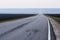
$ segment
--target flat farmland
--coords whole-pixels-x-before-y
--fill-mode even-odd
[[[23,18],[33,16],[38,15],[36,14],[0,14],[0,22],[3,21],[15,19]]]

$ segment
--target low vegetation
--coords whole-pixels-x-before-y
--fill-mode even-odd
[[[49,16],[55,20],[60,23],[60,14],[44,14],[48,16]]]
[[[52,17],[53,19],[60,23],[60,18],[58,17]]]

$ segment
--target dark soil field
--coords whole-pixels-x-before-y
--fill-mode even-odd
[[[10,20],[15,19],[28,17],[38,15],[36,14],[0,14],[0,21]]]

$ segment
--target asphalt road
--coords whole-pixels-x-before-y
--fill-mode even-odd
[[[28,18],[20,19],[12,21],[0,23],[0,40],[48,40],[48,20],[46,16],[42,15],[38,15],[36,16],[30,17]]]

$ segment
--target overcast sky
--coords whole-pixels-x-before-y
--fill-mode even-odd
[[[18,8],[19,9],[15,8],[13,9],[0,9],[0,15],[2,13],[6,14],[4,13],[13,14],[11,13],[16,14],[21,14],[19,13],[26,14],[31,14],[31,13],[35,14],[40,12],[40,9],[38,8],[26,8],[22,9]]]
[[[60,13],[60,8],[59,10],[60,6],[60,0],[0,0],[0,13]],[[38,9],[34,9],[35,8],[39,8]],[[32,8],[33,8],[33,9],[29,9]],[[40,10],[40,8],[41,8],[41,9]],[[45,9],[42,9],[43,8]],[[49,8],[49,9],[48,10],[48,8]],[[51,8],[51,9],[50,10],[50,8]],[[54,10],[54,8],[55,8],[55,9]]]
[[[0,0],[0,8],[60,8],[60,0]]]
[[[45,13],[56,14],[60,14],[60,8],[42,8],[41,10],[40,8],[40,13]]]

